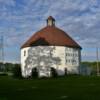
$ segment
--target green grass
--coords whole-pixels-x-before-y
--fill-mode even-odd
[[[0,76],[0,100],[99,100],[100,98],[100,77],[96,77],[92,76],[91,77],[81,76],[74,76],[62,77],[54,79],[50,78],[51,79],[19,79],[15,79],[11,77],[4,76]]]

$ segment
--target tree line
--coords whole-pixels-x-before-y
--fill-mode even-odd
[[[15,63],[11,63],[7,62],[3,64],[3,63],[0,62],[0,71],[11,72],[12,72],[15,67],[20,67],[20,64]]]
[[[92,62],[84,61],[86,62],[81,62],[81,65],[87,65],[89,67],[93,67],[91,68],[96,69],[97,65],[97,64],[96,60],[95,62]],[[100,66],[100,62],[98,62],[99,67]]]
[[[81,62],[81,66],[83,67],[88,66],[86,67],[91,68],[91,74],[96,75],[97,73],[97,62],[96,61],[92,62],[84,61],[85,62]],[[100,62],[98,62],[99,70],[100,72]]]
[[[7,63],[9,62],[6,63],[2,64],[4,63],[0,63],[0,72],[4,71],[2,72],[8,73],[12,73],[13,75],[13,76],[17,77],[15,76],[20,77],[21,75],[21,65],[17,63]],[[84,61],[86,62],[81,62],[81,65],[82,67],[87,66],[91,68],[92,70],[92,74],[96,75],[97,71],[97,62],[90,62]],[[32,76],[37,76],[37,72],[36,74],[37,71],[36,70],[32,70]],[[54,76],[57,76],[56,70],[52,69],[51,71]],[[100,66],[100,62],[98,62],[99,68]],[[4,68],[2,71],[2,65]],[[65,70],[65,72],[66,72],[66,71]]]
[[[0,76],[9,75],[16,77],[21,77],[19,78],[23,77],[21,75],[21,65],[17,63],[13,64],[15,63],[11,63],[5,62],[7,63],[1,63],[0,61]]]

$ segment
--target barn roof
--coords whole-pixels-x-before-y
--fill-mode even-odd
[[[79,47],[79,44],[76,43],[67,33],[62,30],[58,28],[54,25],[51,25],[55,23],[54,22],[49,25],[48,22],[48,20],[52,21],[56,21],[55,20],[52,16],[49,16],[47,20],[47,26],[42,29],[34,34],[34,35],[29,38],[29,40],[24,43],[21,48],[29,47],[34,46],[41,46],[39,45],[48,46],[46,45],[55,46],[66,46],[76,48],[80,48],[81,49],[80,45]]]

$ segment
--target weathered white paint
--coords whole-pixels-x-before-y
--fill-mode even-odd
[[[80,49],[74,48],[72,48],[66,47],[65,54],[66,54],[65,58],[66,57],[65,59],[67,60],[66,63],[66,65],[68,73],[73,73],[78,74],[79,72],[79,68],[81,59],[79,58],[81,58]]]
[[[22,76],[25,77],[26,77],[28,73],[24,73],[26,72],[23,70],[25,70],[25,66],[26,66],[25,62],[28,56],[28,51],[30,47],[26,47],[26,48],[21,49],[21,64]],[[24,51],[26,51],[26,55],[24,55]]]
[[[67,68],[67,72],[70,73],[78,74],[79,73],[79,69],[81,58],[81,53],[80,49],[76,48],[67,47],[61,46],[55,46],[55,51],[54,49],[53,54],[54,57],[59,57],[61,60],[60,64],[53,64],[49,67],[52,67],[56,69],[59,76],[60,75],[64,75],[65,73],[65,68]],[[22,73],[23,77],[26,77],[31,75],[32,67],[33,69],[34,65],[26,65],[25,63],[27,59],[28,55],[29,57],[28,52],[28,50],[32,48],[38,48],[36,47],[25,47],[27,48],[22,48],[21,51],[21,63]],[[43,69],[39,70],[39,77],[44,76],[50,77],[51,76],[50,71],[50,69],[48,70],[41,68]],[[25,71],[25,66],[26,66],[30,69],[26,71]],[[41,64],[41,65],[42,66],[47,66],[42,63]],[[26,55],[24,55],[24,51],[26,51]],[[54,46],[48,46],[50,47],[54,47]],[[74,60],[76,62],[71,62]],[[41,46],[42,48],[44,47],[42,46]],[[67,63],[66,61],[67,59]]]

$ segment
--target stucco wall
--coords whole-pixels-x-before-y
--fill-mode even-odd
[[[66,47],[65,52],[66,57],[65,55],[65,57],[66,61],[65,61],[68,73],[74,73],[72,74],[76,73],[75,74],[77,73],[78,75],[79,71],[79,68],[81,59],[79,58],[81,58],[80,49],[74,48]]]
[[[51,54],[51,52],[50,53],[48,53],[49,52],[44,50],[44,52],[43,52],[43,50],[41,51],[42,54],[39,54],[43,56],[44,55],[44,52],[47,52],[47,54],[51,54],[52,55],[52,57],[54,59],[56,58],[56,60],[57,60],[57,58],[60,58],[60,61],[59,61],[59,59],[58,59],[58,62],[57,61],[55,62],[55,61],[54,62],[51,62],[51,64],[48,64],[50,67],[52,67],[58,70],[57,71],[59,75],[64,75],[65,74],[65,68],[67,68],[67,71],[68,73],[79,73],[80,58],[81,58],[80,49],[74,49],[75,48],[63,47],[63,46],[56,46],[54,47],[54,46],[49,46],[50,47],[55,49],[53,49],[52,54]],[[31,57],[29,57],[29,53],[31,49],[31,51],[36,49],[36,51],[33,51],[33,52],[41,52],[37,50],[40,48],[40,46],[39,47],[26,47],[26,48],[21,49],[21,68],[22,68],[22,74],[25,77],[31,75],[31,71],[32,69],[36,65],[32,63],[32,64],[26,63],[27,62],[27,59],[29,60]],[[50,76],[50,70],[48,66],[48,71],[44,73],[44,72],[42,72],[40,71],[39,76]],[[39,65],[41,65],[41,66],[46,66],[47,64],[44,63],[41,59],[41,63]],[[75,60],[75,63],[71,63],[72,60]],[[44,49],[48,48],[48,46],[47,47],[45,46]],[[27,66],[27,71],[24,70],[26,69]],[[24,55],[25,52],[27,53]],[[76,55],[76,56],[73,56],[73,55]],[[51,60],[48,55],[48,57]],[[46,59],[43,59],[46,60]],[[50,63],[50,62],[47,62]],[[46,67],[44,68],[45,69]],[[46,55],[46,53],[45,54]],[[35,55],[35,56],[37,56]],[[58,62],[60,62],[58,63]],[[43,47],[42,47],[43,48]],[[50,56],[51,57],[51,56]],[[66,61],[67,60],[67,61]],[[69,61],[70,60],[70,61]]]
[[[65,65],[66,67],[65,62],[65,47],[61,46],[56,46],[56,48],[53,53],[53,54],[55,57],[59,57],[61,60],[60,64],[56,64],[58,65],[54,64],[55,69],[56,68],[59,75],[64,75],[65,72],[64,71]]]
[[[25,72],[25,68],[26,64],[25,62],[28,56],[28,51],[30,48],[31,47],[28,47],[21,49],[21,64],[22,76],[26,77],[28,73]],[[24,55],[24,50],[26,53],[25,57]]]

